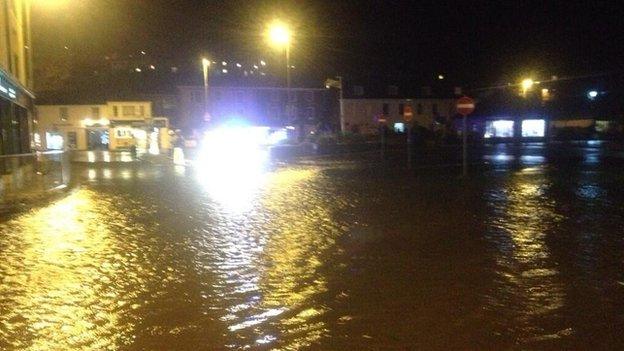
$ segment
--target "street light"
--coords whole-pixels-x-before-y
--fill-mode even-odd
[[[526,95],[527,91],[530,90],[535,83],[531,78],[527,78],[527,79],[522,80],[521,84],[522,90],[523,95]]]
[[[285,52],[286,68],[287,105],[287,112],[288,118],[292,118],[291,93],[291,79],[290,50],[290,46],[292,34],[288,27],[285,23],[276,20],[269,24],[267,32],[267,38],[270,45],[277,48],[284,48]],[[301,120],[300,127],[300,138],[303,139],[304,124]],[[261,65],[265,62],[261,61]]]
[[[210,118],[208,111],[208,70],[210,66],[210,60],[206,58],[203,58],[202,61],[203,74],[204,86],[204,120],[209,122]]]
[[[287,88],[290,89],[291,82],[290,75],[290,44],[292,35],[287,25],[282,22],[278,21],[274,21],[268,26],[267,37],[270,44],[271,45],[277,48],[284,48],[285,52],[286,60],[286,78]]]

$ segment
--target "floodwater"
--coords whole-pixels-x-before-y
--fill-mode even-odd
[[[471,178],[458,180],[455,169],[416,166],[414,171],[369,159],[341,157],[304,160],[295,164],[277,164],[266,168],[262,162],[229,163],[217,169],[210,164],[195,170],[151,164],[75,164],[73,177],[76,186],[65,196],[24,213],[15,214],[0,223],[0,350],[270,350],[382,350],[621,349],[624,344],[624,165],[621,150],[606,144],[572,146],[499,146],[481,150],[476,157],[490,165],[473,171]]]

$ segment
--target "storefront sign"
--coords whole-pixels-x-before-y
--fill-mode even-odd
[[[17,98],[17,89],[1,71],[0,73],[0,96],[6,98],[13,99],[13,100]]]

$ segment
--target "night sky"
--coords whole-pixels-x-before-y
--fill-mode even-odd
[[[33,23],[37,64],[56,54],[67,45],[77,58],[77,63],[86,63],[113,53],[123,55],[145,49],[155,60],[170,60],[182,66],[195,64],[206,53],[217,59],[253,60],[260,58],[276,59],[280,56],[266,45],[261,36],[265,24],[274,18],[281,18],[291,23],[296,35],[292,53],[298,79],[319,83],[328,76],[406,78],[424,81],[443,73],[448,81],[469,86],[484,86],[516,80],[528,74],[539,77],[585,75],[619,71],[624,53],[624,7],[616,2],[582,1],[550,1],[538,2],[522,1],[454,2],[432,1],[301,1],[82,0],[63,2],[55,7],[35,5]]]

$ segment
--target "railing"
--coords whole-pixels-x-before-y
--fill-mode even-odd
[[[47,152],[38,152],[25,154],[5,155],[0,155],[0,205],[1,205],[33,197],[39,196],[53,189],[65,187],[69,184],[70,178],[70,168],[69,155],[62,151],[51,151]]]

